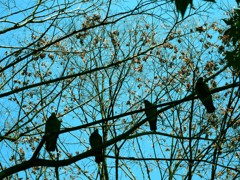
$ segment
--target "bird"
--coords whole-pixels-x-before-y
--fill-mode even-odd
[[[215,108],[213,104],[212,96],[209,89],[208,85],[203,82],[203,77],[200,77],[197,81],[196,86],[195,84],[195,88],[197,95],[202,103],[205,107],[207,109],[207,113],[213,113],[215,110]]]
[[[95,156],[95,162],[99,164],[101,162],[103,162],[103,148],[101,148],[99,147],[103,145],[101,144],[103,144],[101,135],[98,133],[98,129],[97,129],[91,134],[89,139],[90,143],[92,149],[95,149],[93,153]]]
[[[156,108],[155,104],[150,103],[148,100],[144,100],[145,108],[145,113],[148,120],[150,126],[150,130],[152,131],[156,131],[157,129],[157,106]]]
[[[46,145],[46,150],[49,151],[55,151],[57,142],[57,139],[59,134],[61,122],[58,120],[55,113],[52,113],[50,117],[48,119],[45,126]]]

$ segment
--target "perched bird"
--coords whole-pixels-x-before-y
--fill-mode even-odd
[[[147,118],[150,125],[150,130],[152,131],[156,131],[157,129],[157,107],[153,104],[148,101],[149,100],[144,100],[145,108],[146,109],[145,112]]]
[[[196,87],[195,85],[196,92],[203,105],[204,105],[207,110],[207,113],[213,113],[215,111],[215,107],[214,107],[212,98],[208,85],[203,82],[203,78],[201,77],[197,80]]]
[[[98,129],[96,129],[90,136],[89,140],[90,142],[91,148],[93,149],[97,147],[98,147],[98,148],[94,150],[95,158],[95,162],[98,163],[103,162],[103,149],[98,146],[101,146],[103,144],[101,135],[98,133]]]
[[[57,139],[59,134],[61,122],[58,120],[55,113],[52,113],[50,117],[48,119],[45,126],[46,145],[46,150],[49,151],[55,151],[57,142]]]

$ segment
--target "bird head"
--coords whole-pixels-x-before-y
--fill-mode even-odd
[[[98,134],[98,129],[95,129],[94,132],[96,134]]]
[[[203,82],[203,77],[200,77],[198,80],[198,82]]]
[[[144,100],[144,104],[149,104],[150,102],[148,100]]]
[[[56,113],[54,111],[51,115],[52,117],[56,117]]]

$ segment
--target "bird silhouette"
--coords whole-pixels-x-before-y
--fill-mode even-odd
[[[45,126],[46,145],[46,150],[49,151],[55,151],[57,142],[57,139],[59,134],[61,122],[58,120],[55,113],[52,113],[50,117],[48,119]]]
[[[145,113],[148,120],[150,126],[150,130],[152,131],[156,131],[157,129],[157,107],[153,104],[148,101],[149,100],[144,100],[145,108]]]
[[[195,85],[196,92],[203,105],[204,105],[207,110],[207,113],[213,113],[215,110],[215,108],[213,104],[212,96],[209,89],[208,85],[203,82],[203,78],[201,77],[197,80],[196,87]]]
[[[103,144],[101,135],[98,133],[98,129],[97,129],[91,134],[89,139],[90,143],[92,149],[95,149],[93,153],[94,153],[95,157],[95,162],[98,163],[103,162],[103,148],[98,147],[103,145],[101,144]]]

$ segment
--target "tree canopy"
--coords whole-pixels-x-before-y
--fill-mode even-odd
[[[0,90],[1,133],[0,138],[0,179],[135,179],[240,179],[240,59],[239,54],[240,30],[238,0],[203,1],[157,0],[124,1],[114,0],[78,0],[52,1],[48,0],[28,1],[23,2],[3,0],[0,7],[0,35]],[[54,134],[57,138],[56,151],[47,151],[45,143],[49,135],[45,134],[46,123],[53,112],[61,125],[60,131]],[[200,76],[209,88],[215,108],[214,113],[208,113],[200,99],[195,87]],[[95,148],[90,145],[89,138],[97,128],[102,140],[101,147],[94,144]],[[149,119],[157,118],[157,130],[151,131],[149,125]],[[100,163],[95,162],[96,152],[103,152]],[[144,102],[152,102],[151,107],[145,107]]]

